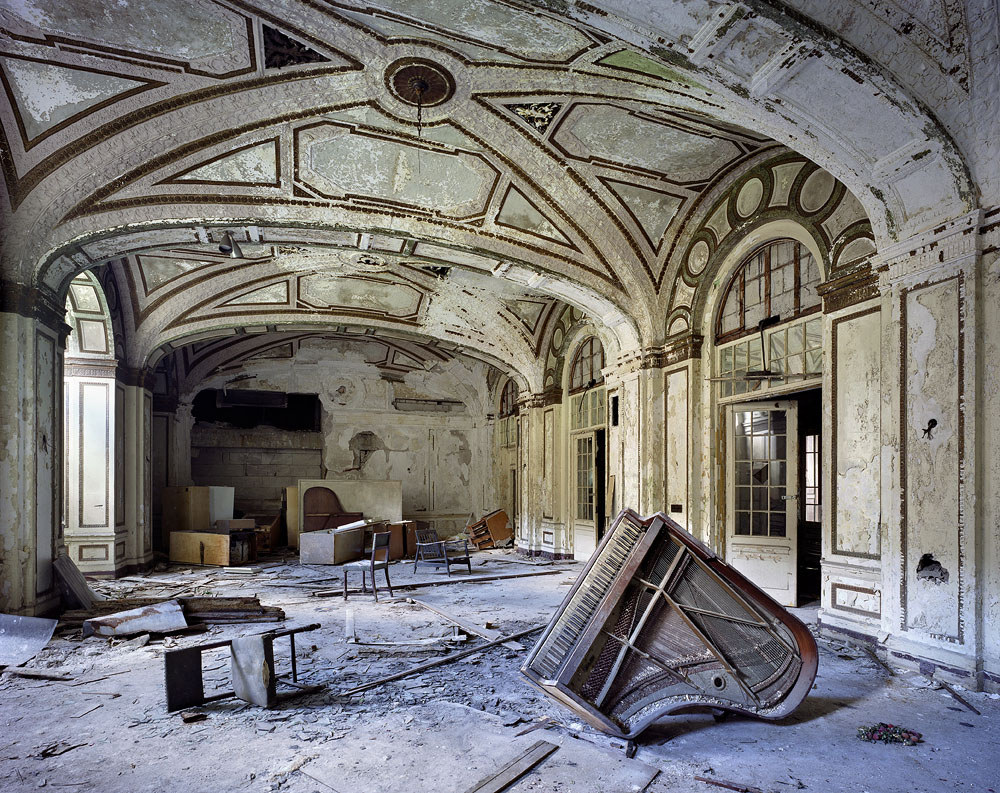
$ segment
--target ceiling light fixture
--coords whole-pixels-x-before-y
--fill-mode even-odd
[[[222,242],[218,246],[219,251],[224,254],[228,254],[231,259],[241,259],[245,257],[238,243],[233,237],[231,232],[226,231],[223,236]]]
[[[442,66],[426,59],[406,58],[395,61],[385,71],[385,83],[391,94],[401,101],[417,108],[417,116],[418,138],[422,133],[422,110],[442,104],[451,98],[455,91],[455,81],[451,74]]]

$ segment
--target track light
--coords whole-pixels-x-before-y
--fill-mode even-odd
[[[221,242],[218,247],[219,251],[224,254],[228,254],[232,259],[240,259],[244,258],[243,253],[238,243],[233,237],[230,231],[226,231]]]

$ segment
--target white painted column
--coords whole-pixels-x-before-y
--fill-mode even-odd
[[[5,310],[0,312],[0,369],[5,374],[0,382],[0,564],[0,613],[35,614],[55,608],[59,599],[52,562],[62,543],[61,514],[62,485],[60,473],[62,446],[61,392],[64,333],[57,312],[37,306],[29,293],[15,285],[0,285],[0,302]],[[44,310],[48,323],[35,317]]]

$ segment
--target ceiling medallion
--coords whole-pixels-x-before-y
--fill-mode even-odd
[[[416,58],[403,58],[390,64],[385,73],[386,86],[392,95],[405,103],[422,108],[434,107],[443,103],[453,96],[455,89],[455,81],[451,74],[442,66],[429,60]]]

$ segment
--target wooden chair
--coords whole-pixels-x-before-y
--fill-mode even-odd
[[[437,533],[435,529],[416,530],[416,549],[414,559],[414,574],[420,561],[437,566],[445,565],[449,578],[451,565],[465,563],[471,575],[472,571],[468,540],[461,540],[448,542],[439,540]]]
[[[366,574],[370,570],[375,601],[378,602],[378,597],[375,573],[376,569],[383,569],[390,596],[393,596],[391,584],[388,573],[389,551],[391,536],[391,532],[374,533],[371,557],[367,560],[363,559],[343,564],[344,578],[344,599],[348,600],[348,570],[360,570],[362,574],[362,592],[366,594]]]

